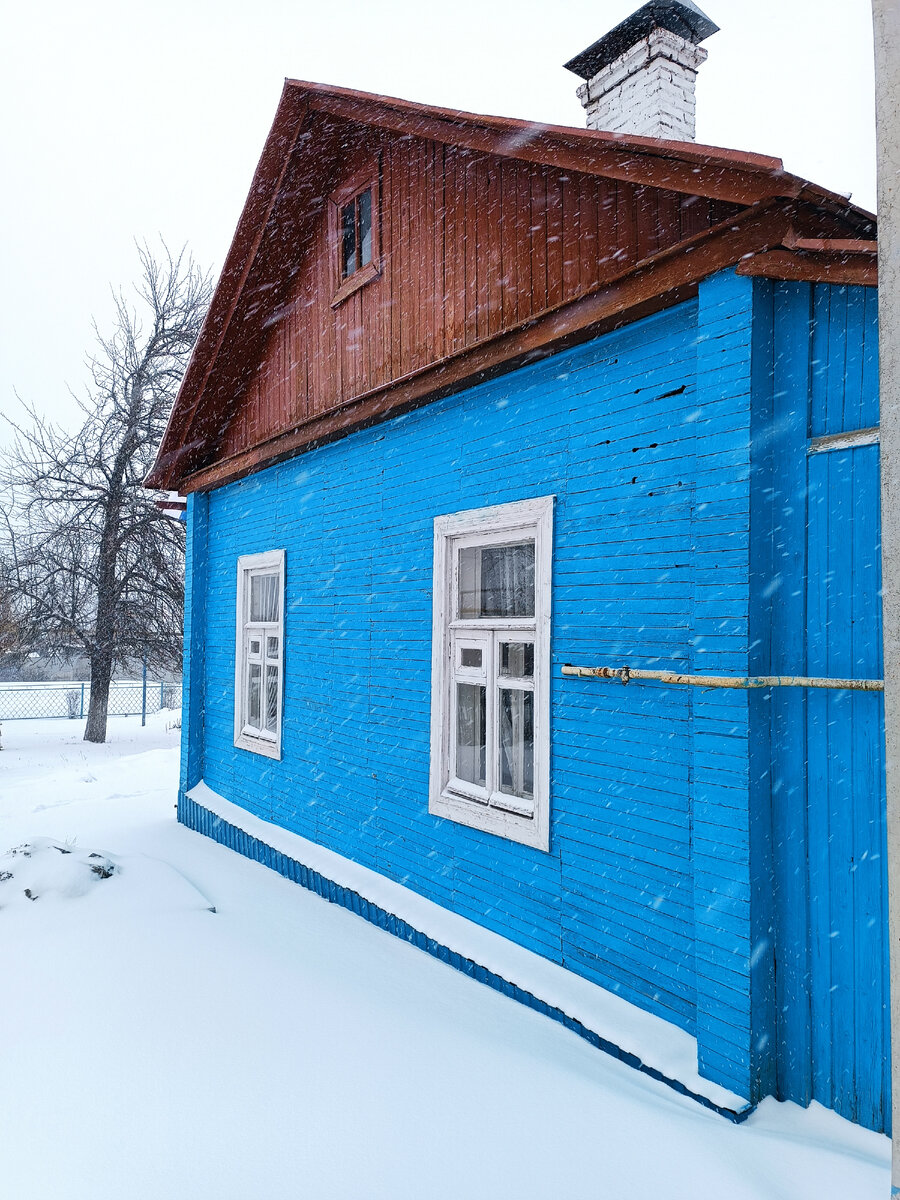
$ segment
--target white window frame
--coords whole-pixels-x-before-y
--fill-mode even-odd
[[[237,561],[235,680],[234,701],[234,746],[271,758],[281,760],[284,675],[284,549],[257,554],[240,556]],[[265,704],[265,668],[268,663],[278,663],[277,727],[275,733],[249,726],[247,719],[248,680],[250,660],[261,662],[260,700],[261,712]],[[278,573],[279,619],[273,623],[249,623],[251,580],[256,574],[270,574],[274,571]],[[250,639],[255,632],[260,642],[260,650],[256,658],[251,654]],[[266,638],[277,637],[277,653],[270,656]]]
[[[549,852],[550,832],[550,656],[553,495],[506,504],[440,516],[434,522],[431,747],[429,813]],[[535,618],[458,618],[458,551],[468,545],[504,544],[512,539],[533,537],[535,544]],[[527,802],[516,804],[516,799],[489,788],[499,769],[499,723],[495,710],[500,678],[498,657],[500,640],[530,641],[534,640],[534,752],[533,811],[529,814]],[[464,682],[471,672],[471,682],[485,682],[487,701],[487,745],[491,760],[486,769],[487,786],[483,789],[454,778],[455,722],[454,683]],[[460,652],[465,644],[482,647],[482,668],[463,668]]]

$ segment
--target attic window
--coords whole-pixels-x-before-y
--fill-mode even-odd
[[[380,274],[378,226],[378,173],[376,163],[366,169],[357,172],[339,189],[330,198],[332,244],[335,264],[335,294],[331,303],[334,307]]]
[[[372,262],[372,188],[367,188],[341,208],[341,249],[342,279],[346,279]]]

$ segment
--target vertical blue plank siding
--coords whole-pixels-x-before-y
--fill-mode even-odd
[[[208,539],[208,497],[201,493],[193,493],[187,499],[185,565],[185,614],[184,629],[180,789],[183,793],[202,779],[204,746],[203,717],[205,698],[205,648],[206,638]]]
[[[807,692],[802,689],[774,689],[771,709],[774,934],[776,943],[776,1033],[777,1095],[805,1106],[812,1099],[808,908],[809,849],[807,807]],[[810,434],[812,304],[812,287],[799,282],[776,285],[773,427],[780,435],[773,438],[771,481],[774,508],[772,527],[773,565],[771,604],[773,674],[807,675],[806,635],[807,619],[807,452]]]
[[[777,1096],[804,1104],[814,1099],[877,1131],[890,1128],[885,819],[883,765],[883,697],[877,693],[783,692],[775,697],[772,713],[773,764],[772,808],[775,878],[777,1022]],[[809,437],[867,428],[878,424],[876,305],[871,289],[781,284],[776,287],[775,449],[773,454],[774,544],[778,565],[772,623],[774,672],[881,678],[879,485],[877,445],[808,455]]]
[[[766,699],[759,693],[711,689],[692,695],[692,857],[699,1066],[703,1074],[754,1100],[773,1090],[772,1041],[774,1033],[773,946],[769,857],[771,842]],[[771,571],[771,542],[755,531],[771,524],[769,492],[760,485],[771,436],[772,304],[771,285],[725,272],[701,285],[697,361],[697,462],[693,526],[694,601],[694,669],[706,674],[756,675],[769,669],[768,604],[764,594]]]
[[[189,512],[186,722],[182,790],[200,777],[230,801],[373,869],[695,1033],[701,1073],[753,1101],[770,1092],[805,1103],[814,1097],[877,1129],[884,1126],[885,978],[870,1001],[858,999],[866,966],[885,958],[880,698],[711,690],[565,679],[560,664],[655,666],[714,674],[877,674],[877,447],[806,461],[810,437],[878,423],[872,298],[868,290],[753,281],[729,271],[703,281],[698,299],[193,499]],[[428,814],[433,520],[436,515],[550,494],[556,496],[551,653],[551,849],[545,854]],[[286,553],[283,758],[276,762],[233,747],[235,589],[237,556],[283,547]],[[838,905],[841,937],[829,937]]]
[[[808,698],[810,862],[811,1012],[813,1078],[812,1095],[853,1119],[881,1128],[888,1053],[883,1028],[887,1008],[886,869],[882,740],[882,696],[837,692]],[[877,445],[817,456],[809,462],[809,664],[812,671],[881,677],[880,635]]]

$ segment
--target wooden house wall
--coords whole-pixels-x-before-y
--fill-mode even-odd
[[[303,256],[297,282],[281,304],[256,373],[225,434],[218,456],[232,454],[477,344],[591,290],[629,266],[706,229],[737,210],[734,205],[482,154],[421,139],[384,136],[349,155],[334,179],[337,186],[370,161],[379,163],[381,275],[335,306],[337,248],[331,242],[327,214],[320,219]]]
[[[229,800],[397,881],[694,1032],[695,993],[690,835],[690,699],[685,688],[642,690],[554,679],[552,706],[552,833],[550,854],[436,818],[428,812],[430,734],[433,520],[439,514],[554,493],[553,660],[692,664],[690,557],[696,303],[691,302],[609,336],[306,453],[209,494],[203,773],[207,785]],[[233,747],[234,643],[212,632],[233,627],[236,556],[278,546],[286,550],[283,759],[276,763]]]
[[[811,1098],[877,1130],[889,1125],[882,702],[879,694],[829,695],[783,687],[769,694],[554,678],[551,723],[551,846],[548,854],[434,818],[428,812],[432,535],[435,515],[551,493],[556,495],[552,645],[553,663],[666,666],[711,673],[879,675],[877,446],[810,454],[810,437],[877,424],[875,298],[861,289],[752,281],[727,270],[703,282],[698,300],[268,469],[200,498],[209,523],[189,543],[190,664],[184,790],[200,780],[239,806],[355,860],[583,975],[696,1034],[700,1073],[751,1100],[771,1093],[806,1104]],[[286,549],[284,758],[276,763],[233,749],[234,639],[215,634],[233,627],[236,558],[277,546]]]

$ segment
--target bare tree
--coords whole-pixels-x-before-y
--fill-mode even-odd
[[[20,640],[18,625],[14,609],[14,590],[9,581],[9,569],[3,558],[0,558],[0,662],[4,655],[18,648]]]
[[[85,417],[79,431],[70,434],[42,419],[33,406],[24,405],[27,418],[17,425],[14,446],[5,456],[0,478],[12,495],[7,524],[7,552],[21,633],[33,647],[53,651],[82,650],[90,659],[91,690],[85,741],[105,741],[110,681],[115,665],[146,656],[148,666],[162,668],[180,663],[183,610],[183,526],[160,512],[154,494],[142,488],[210,299],[210,280],[184,252],[175,257],[164,247],[158,256],[139,246],[142,271],[132,304],[121,291],[115,295],[116,313],[112,334],[103,337],[95,327],[98,349],[88,361],[91,381],[80,407]]]

